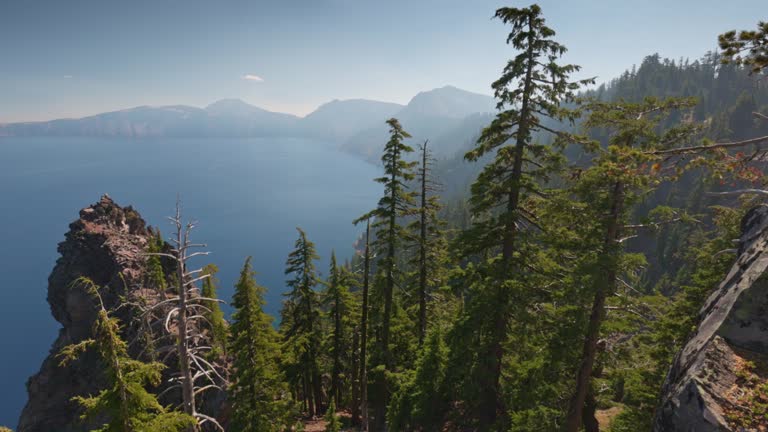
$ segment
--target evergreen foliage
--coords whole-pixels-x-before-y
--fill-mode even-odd
[[[200,420],[214,420],[196,412],[194,376],[191,364],[205,351],[211,364],[229,364],[230,429],[245,432],[304,430],[298,415],[316,419],[324,414],[327,432],[342,430],[337,408],[351,410],[353,425],[372,431],[598,432],[598,411],[612,406],[621,409],[609,428],[613,432],[650,430],[658,393],[673,357],[697,325],[700,306],[733,264],[728,254],[744,213],[760,200],[748,199],[716,206],[707,192],[736,184],[763,188],[765,152],[756,147],[748,152],[738,146],[763,142],[753,137],[768,134],[768,87],[752,80],[768,71],[768,23],[759,23],[757,31],[727,32],[718,38],[723,54],[711,53],[694,62],[647,56],[638,67],[593,90],[578,92],[593,80],[572,80],[581,68],[559,62],[566,50],[535,6],[499,8],[494,17],[510,27],[506,41],[516,52],[492,86],[499,111],[462,158],[474,164],[433,163],[426,141],[415,161],[405,128],[394,118],[387,120],[390,136],[382,152],[383,175],[373,180],[385,189],[375,209],[354,221],[366,223],[364,252],[350,264],[340,264],[332,251],[327,281],[318,278],[316,248],[302,229],[286,262],[287,291],[278,332],[264,310],[266,289],[256,284],[251,258],[246,259],[235,287],[231,326],[217,303],[216,265],[188,272],[185,267],[190,225],[184,230],[177,211],[177,249],[168,246],[153,232],[148,247],[146,284],[157,291],[160,304],[173,303],[165,322],[189,329],[173,334],[186,387],[182,407]],[[91,339],[62,349],[63,362],[74,361],[86,348],[97,348],[110,386],[95,396],[77,398],[87,417],[108,419],[100,431],[172,431],[198,427],[195,417],[165,408],[148,389],[159,386],[164,365],[131,359],[117,319],[106,310],[93,282],[81,280],[101,305]],[[475,178],[465,196],[443,197],[437,179],[449,169],[463,170],[453,178]],[[142,352],[153,359],[158,355],[149,314],[139,330],[145,339]],[[184,339],[200,329],[199,339],[210,339],[210,347]],[[167,258],[176,258],[176,276],[166,277]],[[182,325],[183,319],[206,319]],[[180,352],[191,350],[185,362]]]
[[[305,408],[311,417],[322,413],[323,395],[320,365],[319,361],[321,337],[321,328],[318,296],[314,289],[318,282],[314,261],[318,259],[314,243],[308,240],[304,231],[297,227],[299,237],[295,243],[295,249],[289,254],[286,264],[285,275],[293,277],[286,282],[290,290],[286,295],[287,299],[283,304],[282,315],[283,352],[292,355],[286,365],[286,373],[291,384],[295,389],[294,396],[302,401]]]
[[[326,422],[325,432],[339,432],[341,429],[341,423],[336,413],[336,406],[334,398],[332,397],[325,415],[324,418]]]
[[[272,318],[263,311],[265,303],[263,296],[266,290],[255,282],[250,256],[245,262],[236,285],[232,304],[235,310],[232,317],[230,348],[233,361],[233,371],[230,389],[232,401],[232,429],[244,432],[283,432],[289,423],[290,406],[287,398],[288,390],[279,368],[279,336],[272,326]]]
[[[373,280],[374,289],[371,293],[371,318],[368,331],[376,335],[376,349],[371,356],[371,380],[376,386],[376,398],[369,398],[376,406],[375,419],[382,428],[396,367],[404,364],[403,359],[414,353],[408,345],[410,331],[407,317],[396,302],[395,287],[404,288],[404,269],[397,264],[402,250],[409,240],[408,231],[401,219],[412,214],[416,194],[408,190],[408,182],[415,179],[414,169],[416,162],[408,162],[405,157],[414,150],[403,141],[410,137],[395,117],[387,120],[390,130],[390,139],[386,144],[381,158],[385,175],[374,180],[384,186],[384,194],[380,199],[376,208],[356,221],[372,219],[372,227],[376,236],[371,245],[375,254],[380,256],[376,262],[377,271]],[[395,340],[399,347],[391,346],[390,340]]]
[[[432,173],[433,160],[426,140],[419,148],[421,154],[417,177],[419,192],[418,196],[419,204],[414,208],[415,218],[409,226],[415,251],[411,260],[410,264],[418,278],[418,298],[417,331],[419,346],[423,344],[428,325],[428,304],[430,298],[434,298],[437,290],[444,285],[446,277],[446,269],[449,258],[447,254],[448,244],[445,230],[447,224],[439,215],[442,209],[439,197],[440,184],[436,182]]]
[[[679,175],[680,165],[665,166],[667,159],[659,153],[689,141],[698,131],[698,125],[688,122],[660,130],[660,124],[676,111],[691,109],[696,102],[684,99],[672,99],[660,100],[649,97],[641,103],[599,102],[587,104],[584,108],[590,112],[584,127],[606,130],[609,136],[606,148],[593,142],[587,149],[596,153],[589,168],[580,171],[573,188],[576,198],[589,205],[583,207],[582,239],[593,259],[586,262],[586,271],[592,273],[589,277],[593,301],[576,380],[576,387],[570,404],[566,426],[567,432],[577,432],[582,425],[584,407],[587,400],[596,361],[601,330],[606,313],[606,302],[615,295],[623,275],[637,272],[631,267],[638,265],[637,257],[623,253],[625,241],[637,235],[637,230],[650,227],[651,223],[641,224],[630,224],[631,207],[665,180],[673,180]],[[669,207],[656,210],[661,219],[652,223],[667,223],[685,218]]]
[[[395,285],[401,273],[397,268],[397,252],[407,239],[407,231],[397,220],[410,214],[415,200],[414,193],[408,191],[407,182],[414,180],[415,162],[409,162],[404,158],[414,150],[404,143],[404,139],[411,137],[402,127],[397,119],[391,118],[387,122],[390,128],[390,139],[385,145],[381,160],[384,167],[385,176],[374,180],[384,186],[384,194],[372,214],[376,217],[373,226],[376,236],[373,247],[381,257],[377,264],[381,275],[377,285],[381,287],[381,296],[384,303],[381,315],[381,334],[379,344],[383,362],[391,369],[393,360],[389,347],[393,310]]]
[[[470,212],[474,218],[472,226],[461,234],[458,241],[465,255],[478,263],[468,269],[466,284],[469,293],[467,307],[449,339],[452,343],[452,369],[458,372],[454,379],[458,396],[466,410],[461,416],[461,421],[468,421],[480,430],[504,429],[508,427],[506,396],[502,387],[502,377],[510,333],[527,333],[526,329],[512,330],[512,320],[523,326],[528,307],[536,299],[526,290],[533,282],[523,273],[538,252],[530,233],[540,224],[536,221],[536,205],[545,194],[543,186],[564,162],[557,145],[549,145],[539,142],[536,134],[551,133],[558,143],[562,135],[544,123],[574,120],[577,114],[564,108],[564,104],[572,100],[578,87],[591,81],[571,81],[569,76],[580,70],[578,66],[557,64],[559,58],[567,49],[553,39],[555,32],[546,25],[539,6],[533,5],[527,8],[500,8],[494,16],[512,27],[506,41],[520,53],[507,63],[500,78],[492,84],[500,112],[479,137],[476,147],[465,155],[466,160],[477,161],[495,150],[495,156],[482,170],[471,187]]]
[[[208,309],[205,313],[207,323],[210,327],[212,348],[211,355],[213,359],[226,355],[228,333],[227,324],[218,301],[205,301],[204,304]],[[218,267],[214,264],[208,264],[203,269],[202,274],[210,276],[202,280],[202,288],[201,295],[205,298],[218,299],[217,290],[218,280],[215,276],[218,271]]]
[[[727,32],[719,36],[719,45],[726,60],[735,62],[737,64],[747,66],[754,73],[760,73],[768,68],[768,21],[758,23],[757,30],[746,30],[738,32],[734,31]]]
[[[426,432],[443,430],[443,416],[449,403],[445,390],[445,382],[446,364],[448,357],[448,350],[440,329],[436,328],[429,333],[414,370],[409,376],[399,390],[393,397],[388,413],[388,426],[393,430],[421,430]]]
[[[344,406],[344,401],[349,399],[351,391],[351,384],[349,380],[353,375],[352,365],[353,361],[352,336],[357,318],[357,305],[349,290],[354,282],[354,276],[346,267],[337,265],[336,254],[332,252],[328,283],[322,295],[322,302],[327,310],[328,321],[330,321],[329,343],[326,351],[331,358],[331,382],[330,395],[340,406]]]
[[[83,278],[75,282],[82,285],[99,303],[98,314],[93,326],[93,338],[63,348],[60,353],[62,366],[77,359],[81,353],[91,348],[96,348],[103,363],[109,386],[94,396],[79,396],[74,399],[84,408],[83,419],[105,416],[110,420],[95,432],[128,432],[183,431],[197,424],[194,418],[182,413],[168,410],[159,403],[156,396],[146,390],[147,386],[156,386],[160,384],[161,373],[165,366],[158,362],[146,363],[132,359],[128,354],[128,346],[120,335],[120,325],[118,319],[111,316],[102,303],[99,288],[90,280]]]
[[[160,295],[164,295],[167,288],[167,283],[160,256],[154,255],[150,255],[147,259],[147,270],[148,278],[147,285],[152,288],[156,289]],[[165,244],[159,231],[155,235],[151,236],[147,250],[148,253],[159,253],[163,251],[164,244]]]

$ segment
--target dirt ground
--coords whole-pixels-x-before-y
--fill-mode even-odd
[[[304,428],[305,432],[324,432],[327,422],[321,418],[316,419],[308,420],[304,422]],[[341,419],[343,424],[349,424],[349,420],[351,417],[351,413],[345,411],[341,411],[337,413]],[[342,429],[342,431],[352,431],[355,429],[349,428],[345,429]]]
[[[596,417],[598,421],[600,426],[600,430],[607,430],[609,427],[613,419],[622,411],[621,407],[616,406],[605,410],[596,410]]]

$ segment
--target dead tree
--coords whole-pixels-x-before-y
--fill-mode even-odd
[[[176,390],[181,390],[181,410],[197,419],[198,425],[192,431],[197,432],[204,424],[210,424],[219,430],[224,431],[223,427],[212,417],[197,411],[196,397],[208,390],[215,389],[222,391],[227,382],[218,369],[205,358],[204,354],[212,350],[209,338],[202,330],[206,324],[210,326],[205,314],[210,312],[205,302],[223,302],[218,299],[202,297],[196,284],[211,275],[203,273],[203,269],[187,271],[188,261],[194,257],[208,255],[210,252],[192,251],[207,245],[190,242],[190,233],[195,226],[194,222],[183,223],[180,206],[177,201],[175,217],[168,217],[175,228],[175,235],[171,238],[172,246],[169,252],[148,253],[147,255],[164,257],[174,260],[176,267],[176,277],[175,286],[169,289],[169,295],[163,300],[145,309],[144,314],[151,317],[157,317],[152,324],[160,324],[164,335],[158,340],[167,342],[157,348],[164,356],[164,363],[174,357],[178,359],[179,371],[169,379],[169,386],[160,395]]]
[[[423,345],[427,328],[427,306],[430,284],[429,279],[435,267],[440,265],[439,258],[435,255],[440,253],[438,249],[444,246],[438,243],[442,238],[442,229],[444,224],[439,220],[437,215],[441,208],[438,198],[437,193],[442,190],[442,186],[432,178],[432,165],[434,161],[428,148],[428,139],[419,148],[421,155],[420,165],[417,176],[420,189],[419,196],[419,204],[415,211],[418,216],[417,220],[412,224],[418,256],[412,262],[418,270],[418,289],[419,305],[417,331],[419,346]]]

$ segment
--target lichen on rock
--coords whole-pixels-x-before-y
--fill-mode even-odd
[[[768,354],[768,278],[764,277],[768,264],[768,206],[762,205],[751,209],[742,220],[742,234],[739,240],[738,257],[727,276],[716,290],[711,294],[700,313],[700,322],[695,332],[676,357],[664,384],[660,406],[657,410],[654,426],[654,432],[684,432],[761,431],[768,430],[768,417],[753,417],[750,403],[762,403],[762,386],[766,375],[762,369],[755,366],[765,364]]]

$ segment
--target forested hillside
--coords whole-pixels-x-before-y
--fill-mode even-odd
[[[277,323],[263,311],[265,289],[256,283],[257,264],[246,258],[232,303],[234,314],[225,320],[216,298],[215,266],[194,271],[186,266],[198,246],[181,214],[174,215],[173,243],[166,243],[153,231],[138,230],[133,244],[146,244],[147,262],[134,278],[144,285],[124,302],[135,311],[131,323],[107,292],[85,280],[78,280],[99,307],[91,337],[62,349],[68,363],[88,355],[100,356],[105,369],[102,393],[76,399],[85,411],[108,423],[103,430],[176,430],[289,431],[320,425],[324,430],[417,431],[666,431],[653,423],[665,379],[679,350],[699,324],[699,311],[732,267],[743,216],[764,196],[765,149],[768,138],[768,23],[754,31],[724,33],[718,51],[697,60],[667,60],[653,54],[615,80],[595,88],[593,80],[575,80],[581,67],[560,62],[565,51],[538,6],[498,9],[494,17],[507,25],[511,57],[492,86],[498,111],[485,115],[445,112],[443,116],[465,118],[459,129],[425,128],[412,140],[407,116],[386,121],[387,137],[379,143],[381,197],[374,209],[348,219],[365,230],[352,262],[338,262],[333,251],[317,251],[310,232],[297,228],[295,246],[286,259],[285,272],[288,288]],[[767,385],[756,372],[733,385],[749,386],[751,398],[725,419],[733,430],[766,430]],[[441,142],[450,142],[457,156],[434,158]],[[330,269],[317,269],[318,255],[332,255]],[[135,353],[127,348],[138,340],[143,348]]]

